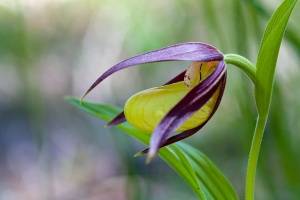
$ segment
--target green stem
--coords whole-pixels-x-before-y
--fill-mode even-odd
[[[267,116],[259,116],[257,120],[255,131],[253,138],[249,156],[247,172],[246,181],[246,188],[245,199],[248,200],[253,200],[254,198],[255,182],[255,178],[257,163],[260,149],[264,131],[267,119]]]
[[[255,85],[256,75],[256,68],[254,64],[250,61],[244,57],[241,56],[236,54],[226,54],[225,56],[224,54],[224,59],[227,64],[232,64],[238,67],[245,72]]]

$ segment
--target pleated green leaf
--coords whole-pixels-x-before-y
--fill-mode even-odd
[[[203,153],[187,144],[179,142],[160,149],[158,155],[174,169],[186,182],[192,189],[200,199],[216,199],[220,200],[230,199],[234,200],[238,198],[236,193],[229,181],[225,177],[217,168]],[[79,100],[74,98],[69,97],[65,99],[78,108],[88,113],[106,121],[110,121],[114,117],[121,112],[121,109],[110,105],[98,104],[94,103],[84,102],[81,105]],[[150,134],[136,129],[127,123],[126,122],[116,126],[120,129],[147,145],[148,145],[150,138]]]

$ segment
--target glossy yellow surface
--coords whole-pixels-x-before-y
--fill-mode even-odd
[[[153,132],[155,128],[161,120],[171,109],[175,105],[196,85],[202,80],[212,73],[216,66],[216,62],[204,63],[194,62],[188,69],[185,77],[189,77],[189,79],[185,78],[184,81],[179,82],[172,84],[159,87],[151,88],[140,92],[136,94],[129,98],[125,104],[124,110],[125,116],[128,122],[133,126],[138,129],[149,132]],[[176,132],[180,132],[194,128],[200,125],[207,120],[212,112],[214,106],[218,97],[220,91],[220,87],[215,93],[211,99],[198,111],[177,129]]]
[[[179,102],[187,93],[190,89],[186,88],[183,82],[179,82],[170,85],[153,88],[142,91],[134,95],[127,100],[124,111],[127,120],[130,124],[138,129],[149,132],[152,132],[161,120],[175,104]],[[179,132],[191,129],[200,125],[207,120],[212,111],[219,93],[219,88],[210,100],[198,111],[181,126],[176,132]]]

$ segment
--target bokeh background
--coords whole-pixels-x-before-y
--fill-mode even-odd
[[[0,200],[15,200],[19,199],[38,200],[134,200],[197,199],[192,191],[176,173],[158,157],[151,165],[144,165],[145,157],[133,158],[135,153],[145,147],[116,128],[104,128],[105,122],[84,113],[66,102],[64,96],[80,97],[98,76],[110,67],[125,58],[151,50],[178,43],[192,41],[199,41],[211,44],[225,53],[236,53],[245,56],[255,63],[260,43],[266,24],[272,13],[280,3],[280,0],[163,0],[31,0],[0,0]],[[298,2],[293,13],[284,38],[279,56],[272,106],[263,142],[260,156],[256,182],[257,199],[300,199],[300,125],[299,120],[300,110],[299,91],[300,69],[300,6]],[[228,66],[228,81],[223,100],[218,111],[211,121],[199,133],[185,141],[204,152],[230,180],[242,200],[244,195],[245,177],[248,155],[256,118],[256,111],[252,84],[248,77],[234,66]],[[140,90],[163,84],[188,66],[189,62],[169,62],[143,65],[119,72],[106,80],[85,98],[90,101],[114,104],[122,107],[128,97]]]

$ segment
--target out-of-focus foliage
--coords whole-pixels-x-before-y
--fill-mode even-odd
[[[224,53],[238,53],[255,62],[258,49],[266,23],[271,14],[281,1],[231,0],[214,0],[208,1],[190,0],[186,1],[174,0],[161,1],[129,0],[124,1],[106,0],[7,1],[1,0],[0,5],[0,192],[0,199],[147,199],[197,199],[188,186],[166,165],[158,159],[149,166],[144,164],[144,158],[133,158],[134,153],[145,147],[113,128],[104,129],[104,122],[76,110],[63,100],[63,96],[70,95],[79,97],[96,78],[108,68],[122,59],[150,50],[177,43],[189,41],[198,41],[205,42],[217,47]],[[279,56],[275,85],[270,114],[260,156],[257,177],[257,199],[299,199],[300,176],[299,171],[300,166],[299,135],[300,125],[298,121],[300,110],[298,82],[300,77],[300,39],[299,32],[300,6],[297,4],[289,23]],[[210,157],[233,184],[242,199],[243,198],[246,167],[256,114],[253,95],[253,87],[247,76],[229,65],[228,82],[223,100],[217,113],[204,129],[187,141]],[[120,72],[107,80],[86,98],[94,101],[122,105],[129,96],[142,89],[160,85],[184,69],[189,63],[157,63],[155,67],[138,67]]]

